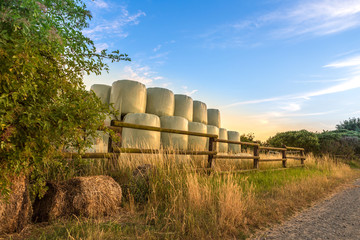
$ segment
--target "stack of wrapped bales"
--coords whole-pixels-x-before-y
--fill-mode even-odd
[[[153,114],[145,113],[147,105],[147,90],[144,84],[136,81],[126,80],[120,80],[113,83],[111,93],[110,102],[114,104],[114,108],[119,111],[120,115],[116,116],[119,120],[122,116],[124,123],[129,123],[149,126],[160,127],[160,118]],[[160,132],[127,128],[124,128],[122,132],[122,147],[127,148],[137,148],[158,149],[160,146]]]

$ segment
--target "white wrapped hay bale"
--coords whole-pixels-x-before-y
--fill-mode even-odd
[[[205,151],[206,149],[206,137],[193,136],[189,135],[188,138],[188,149],[190,150]],[[207,127],[205,124],[197,122],[189,122],[188,125],[188,130],[191,132],[203,133],[206,134],[207,132]]]
[[[123,128],[122,135],[122,147],[127,148],[133,148],[156,149],[160,149],[160,132],[144,130],[135,129],[127,128]],[[142,113],[130,113],[125,116],[124,121],[125,123],[129,123],[149,126],[156,127],[160,127],[160,119],[157,115]]]
[[[102,131],[97,131],[98,137],[94,139],[91,139],[92,143],[92,146],[85,151],[88,153],[104,153],[108,152],[108,150],[109,134],[105,133]],[[103,104],[109,104],[110,100],[111,91],[112,87],[107,85],[101,84],[95,84],[91,86],[90,90],[94,91],[94,92],[98,98],[99,97]],[[105,126],[110,126],[111,117],[110,116],[106,116],[106,118],[104,122]]]
[[[219,136],[219,128],[215,126],[209,125],[207,125],[207,133],[209,134],[213,134]],[[206,138],[206,150],[210,149],[209,148],[209,138]]]
[[[207,124],[207,105],[204,103],[200,101],[193,101],[193,122],[197,122],[205,124]]]
[[[146,113],[154,114],[160,116],[173,116],[174,114],[175,101],[173,92],[167,89],[163,88],[153,87],[155,88],[148,88],[147,91]]]
[[[115,109],[119,111],[120,114],[135,113],[145,113],[146,105],[146,101],[147,97],[145,85],[139,82],[130,80],[120,80],[113,82],[110,97],[110,103],[113,103]]]
[[[221,127],[221,123],[220,112],[218,109],[207,109],[207,123],[208,125],[212,125],[217,127],[219,128]]]
[[[188,135],[182,134],[178,134],[162,132],[161,135],[161,143],[163,147],[163,148],[167,149],[180,150],[186,150],[188,145]],[[188,120],[182,117],[176,116],[164,116],[160,117],[161,126],[162,128],[166,128],[178,130],[188,131]]]
[[[109,104],[111,91],[111,86],[106,85],[102,84],[95,84],[91,86],[90,90],[94,91],[94,92],[98,98],[99,97],[103,104]]]
[[[186,95],[178,94],[176,94],[174,95],[175,99],[175,103],[174,116],[180,116],[186,118],[189,122],[193,121],[193,99],[190,97]]]
[[[228,131],[228,140],[231,141],[235,141],[239,142],[240,140],[240,133],[236,131]],[[230,144],[229,142],[228,147],[228,151],[231,153],[236,154],[241,152],[241,145],[239,144]]]
[[[227,153],[228,151],[228,143],[223,143],[219,142],[217,146],[217,151],[221,153]],[[219,139],[224,140],[228,140],[228,134],[227,129],[223,128],[220,128],[219,131]]]

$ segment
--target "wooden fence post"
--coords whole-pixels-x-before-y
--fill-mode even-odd
[[[282,147],[286,149],[284,150],[282,150],[282,160],[283,158],[282,163],[282,165],[285,169],[287,166],[287,155],[286,154],[287,150],[285,145]]]
[[[208,147],[209,152],[214,151],[216,151],[216,146],[214,146],[215,142],[214,140],[216,139],[212,137],[209,137],[209,149]],[[208,168],[211,168],[212,167],[213,155],[208,155]]]
[[[301,166],[304,166],[304,160],[306,160],[302,158],[305,157],[304,150],[302,150],[300,151],[301,161]]]
[[[259,157],[258,159],[259,155],[259,146],[254,146],[253,150],[253,154],[255,158],[254,159],[254,168],[257,169],[259,168]]]
[[[111,134],[109,134],[108,147],[108,153],[112,153],[113,151],[113,146]],[[113,120],[111,120],[110,125],[111,126],[113,126]]]

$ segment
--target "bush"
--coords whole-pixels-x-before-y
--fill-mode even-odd
[[[85,4],[80,0],[7,0],[0,2],[0,94],[0,167],[1,171],[0,180],[0,192],[7,195],[9,191],[9,181],[7,176],[13,172],[27,174],[31,173],[37,189],[41,190],[44,185],[44,172],[53,164],[61,164],[61,160],[55,160],[61,150],[68,147],[75,147],[81,151],[90,144],[86,137],[96,135],[96,130],[101,126],[105,116],[109,111],[107,106],[103,106],[95,94],[87,92],[82,81],[83,75],[93,73],[100,74],[102,70],[109,70],[103,60],[107,58],[112,61],[130,60],[127,56],[115,51],[110,54],[105,50],[98,53],[92,41],[82,34],[82,30],[88,26],[88,20],[92,18],[90,12],[85,9]]]
[[[306,130],[301,130],[299,131],[291,131],[279,133],[278,132],[275,136],[271,137],[267,140],[267,144],[271,146],[280,147],[284,145],[288,146],[301,147],[305,149],[305,151],[310,152],[316,152],[318,151],[320,146],[318,137],[316,133],[310,132]]]

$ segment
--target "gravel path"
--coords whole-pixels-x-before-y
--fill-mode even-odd
[[[299,214],[281,225],[260,233],[254,239],[319,239],[335,239],[360,240],[360,178],[348,188],[336,194],[332,197]]]

